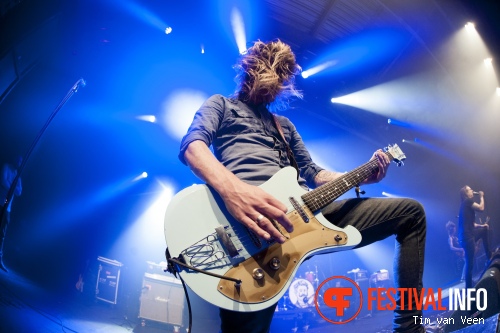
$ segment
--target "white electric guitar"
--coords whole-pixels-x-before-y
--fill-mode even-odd
[[[288,208],[287,216],[293,223],[294,231],[289,233],[280,225],[273,223],[288,240],[283,244],[264,240],[256,235],[232,217],[226,209],[222,200],[214,190],[206,185],[194,185],[183,190],[174,196],[167,209],[165,217],[165,235],[168,251],[176,261],[185,265],[174,264],[189,289],[208,302],[219,307],[235,311],[249,312],[264,309],[277,302],[285,294],[300,264],[307,258],[317,254],[340,251],[352,248],[361,242],[361,236],[358,230],[351,226],[341,229],[327,221],[319,210],[378,171],[378,162],[374,159],[335,180],[308,192],[297,184],[297,171],[292,167],[283,168],[260,187],[285,204]],[[400,166],[405,157],[398,145],[386,147],[385,153]]]

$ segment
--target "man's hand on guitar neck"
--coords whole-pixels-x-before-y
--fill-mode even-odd
[[[376,159],[377,159],[378,167],[378,172],[369,177],[364,181],[363,181],[361,185],[363,185],[375,183],[379,182],[384,178],[391,163],[389,158],[383,151],[379,149],[379,150],[375,151],[373,155],[370,160],[370,161]]]

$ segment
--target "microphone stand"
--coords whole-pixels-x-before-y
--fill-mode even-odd
[[[11,202],[18,182],[20,178],[21,174],[24,169],[26,163],[37,144],[47,128],[51,122],[58,112],[73,95],[77,92],[80,87],[84,87],[86,83],[84,79],[80,78],[72,87],[61,101],[54,110],[40,131],[24,156],[21,164],[17,170],[16,176],[12,182],[0,212],[0,222],[2,220],[7,211],[7,208]]]

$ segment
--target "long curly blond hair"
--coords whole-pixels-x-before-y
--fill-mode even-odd
[[[302,93],[295,88],[295,76],[302,70],[296,62],[295,56],[289,45],[277,40],[265,43],[259,40],[242,55],[238,62],[234,67],[237,72],[236,79],[238,86],[236,93],[237,97],[242,100],[254,104],[262,104],[271,105],[273,109],[279,110],[284,109],[288,106],[288,102],[291,97],[302,98]]]

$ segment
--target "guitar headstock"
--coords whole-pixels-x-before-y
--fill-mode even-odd
[[[393,144],[395,145],[388,145],[388,146],[384,148],[384,151],[390,155],[394,161],[398,166],[402,166],[404,164],[403,162],[406,158],[405,154],[402,151],[397,144]]]

